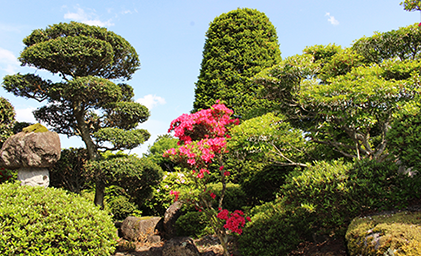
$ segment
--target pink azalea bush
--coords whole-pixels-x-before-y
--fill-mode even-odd
[[[224,249],[225,255],[228,255],[227,246],[227,234],[226,230],[236,233],[241,234],[246,221],[248,217],[244,218],[244,213],[238,210],[231,213],[226,210],[222,210],[222,205],[226,187],[226,176],[230,176],[230,172],[224,170],[223,155],[228,152],[226,147],[230,128],[234,125],[238,125],[239,120],[231,118],[233,111],[218,102],[209,109],[205,109],[192,114],[184,114],[172,121],[168,132],[174,132],[174,136],[179,138],[178,148],[172,148],[162,155],[171,159],[172,161],[177,162],[189,170],[189,177],[195,181],[196,187],[199,191],[204,191],[194,200],[185,201],[194,205],[199,211],[203,211],[209,220]],[[218,177],[222,183],[222,189],[218,204],[218,211],[212,206],[217,196],[212,192],[207,190],[207,184],[211,171],[218,175]],[[220,167],[215,170],[210,167],[216,165]],[[179,200],[179,193],[172,192]]]

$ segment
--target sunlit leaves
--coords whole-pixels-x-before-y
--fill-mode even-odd
[[[53,73],[60,73],[75,76],[86,76],[91,75],[111,79],[119,78],[130,79],[132,74],[137,70],[140,64],[136,51],[124,38],[104,28],[97,27],[75,22],[61,23],[50,26],[45,29],[39,29],[35,30],[27,37],[23,40],[26,46],[20,58],[23,64],[27,64],[46,69]],[[54,62],[49,64],[48,60]]]
[[[110,149],[118,150],[116,149],[132,149],[143,143],[151,137],[149,132],[143,129],[127,130],[116,128],[103,128],[93,134],[97,141],[100,146],[106,142],[110,143],[114,146]]]
[[[300,162],[305,150],[305,143],[303,135],[301,131],[292,127],[285,119],[284,117],[276,116],[272,113],[270,113],[265,115],[244,121],[239,125],[232,128],[232,138],[229,140],[228,147],[231,151],[240,152],[246,156],[258,159],[262,159],[266,158],[288,165]]]
[[[383,33],[377,32],[371,37],[364,37],[355,41],[352,47],[355,51],[365,57],[370,62],[380,63],[384,60],[396,58],[401,60],[410,59],[418,59],[421,52],[421,31],[417,24],[412,25]]]
[[[270,67],[280,61],[280,52],[275,29],[265,14],[255,10],[244,8],[225,13],[215,18],[211,24],[206,34],[206,40],[203,53],[203,58],[198,82],[196,84],[195,92],[194,111],[208,108],[213,105],[216,100],[220,99],[230,108],[234,110],[234,114],[242,116],[244,118],[247,112],[257,107],[270,107],[269,103],[256,97],[257,88],[256,84],[251,83],[250,78],[265,68]]]
[[[2,97],[0,97],[0,148],[7,138],[13,134],[13,127],[16,121],[15,120],[15,112],[14,108],[8,100]]]
[[[53,73],[59,73],[73,77],[78,76],[96,75],[109,64],[112,64],[114,53],[112,47],[108,42],[101,40],[84,36],[79,36],[75,37],[61,37],[35,44],[26,48],[21,54],[19,60],[25,65],[33,66],[40,69],[46,69]]]
[[[117,127],[123,129],[132,129],[136,127],[138,123],[142,123],[146,121],[150,115],[148,108],[136,102],[126,101],[119,102],[113,103],[109,105],[106,111],[105,120],[105,125],[111,127]]]

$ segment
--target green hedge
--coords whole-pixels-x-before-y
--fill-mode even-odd
[[[398,173],[398,168],[395,163],[386,161],[381,163],[365,160],[354,163],[344,163],[340,161],[324,162],[318,162],[302,171],[295,171],[289,174],[285,183],[281,188],[277,200],[252,209],[251,216],[251,222],[246,225],[244,232],[240,237],[240,248],[244,255],[257,255],[266,256],[285,255],[302,241],[310,238],[314,235],[328,236],[337,235],[341,236],[345,235],[346,229],[352,219],[360,214],[396,208],[402,208],[407,207],[411,199],[419,198],[421,193],[418,189],[421,185],[421,174],[412,178]]]
[[[90,202],[76,194],[68,193],[61,189],[25,186],[21,186],[17,183],[6,183],[0,185],[0,255],[70,255],[74,256],[79,255],[110,255],[114,253],[117,238],[116,230],[110,217],[107,213],[98,209]]]

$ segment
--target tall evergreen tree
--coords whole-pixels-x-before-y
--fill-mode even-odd
[[[281,54],[277,38],[276,29],[265,14],[256,10],[245,8],[225,13],[215,18],[206,34],[206,39],[203,54],[200,73],[195,90],[194,112],[208,108],[214,104],[216,100],[223,100],[227,107],[234,110],[234,114],[244,117],[249,111],[257,106],[264,107],[264,101],[256,99],[256,93],[257,85],[252,83],[249,79],[264,69],[272,66],[281,61]]]

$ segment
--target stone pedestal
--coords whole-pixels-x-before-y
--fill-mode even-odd
[[[19,169],[18,170],[18,175],[17,180],[21,181],[21,185],[37,186],[41,186],[48,187],[49,185],[50,178],[49,177],[49,171],[47,168],[27,167],[23,167]]]
[[[34,124],[23,129],[23,131],[8,138],[5,142],[0,150],[0,167],[4,167],[8,169],[18,169],[18,180],[21,181],[21,185],[38,186],[48,187],[50,182],[49,173],[49,168],[53,167],[56,162],[60,159],[61,151],[60,139],[57,133],[48,131],[45,127],[40,124]]]

